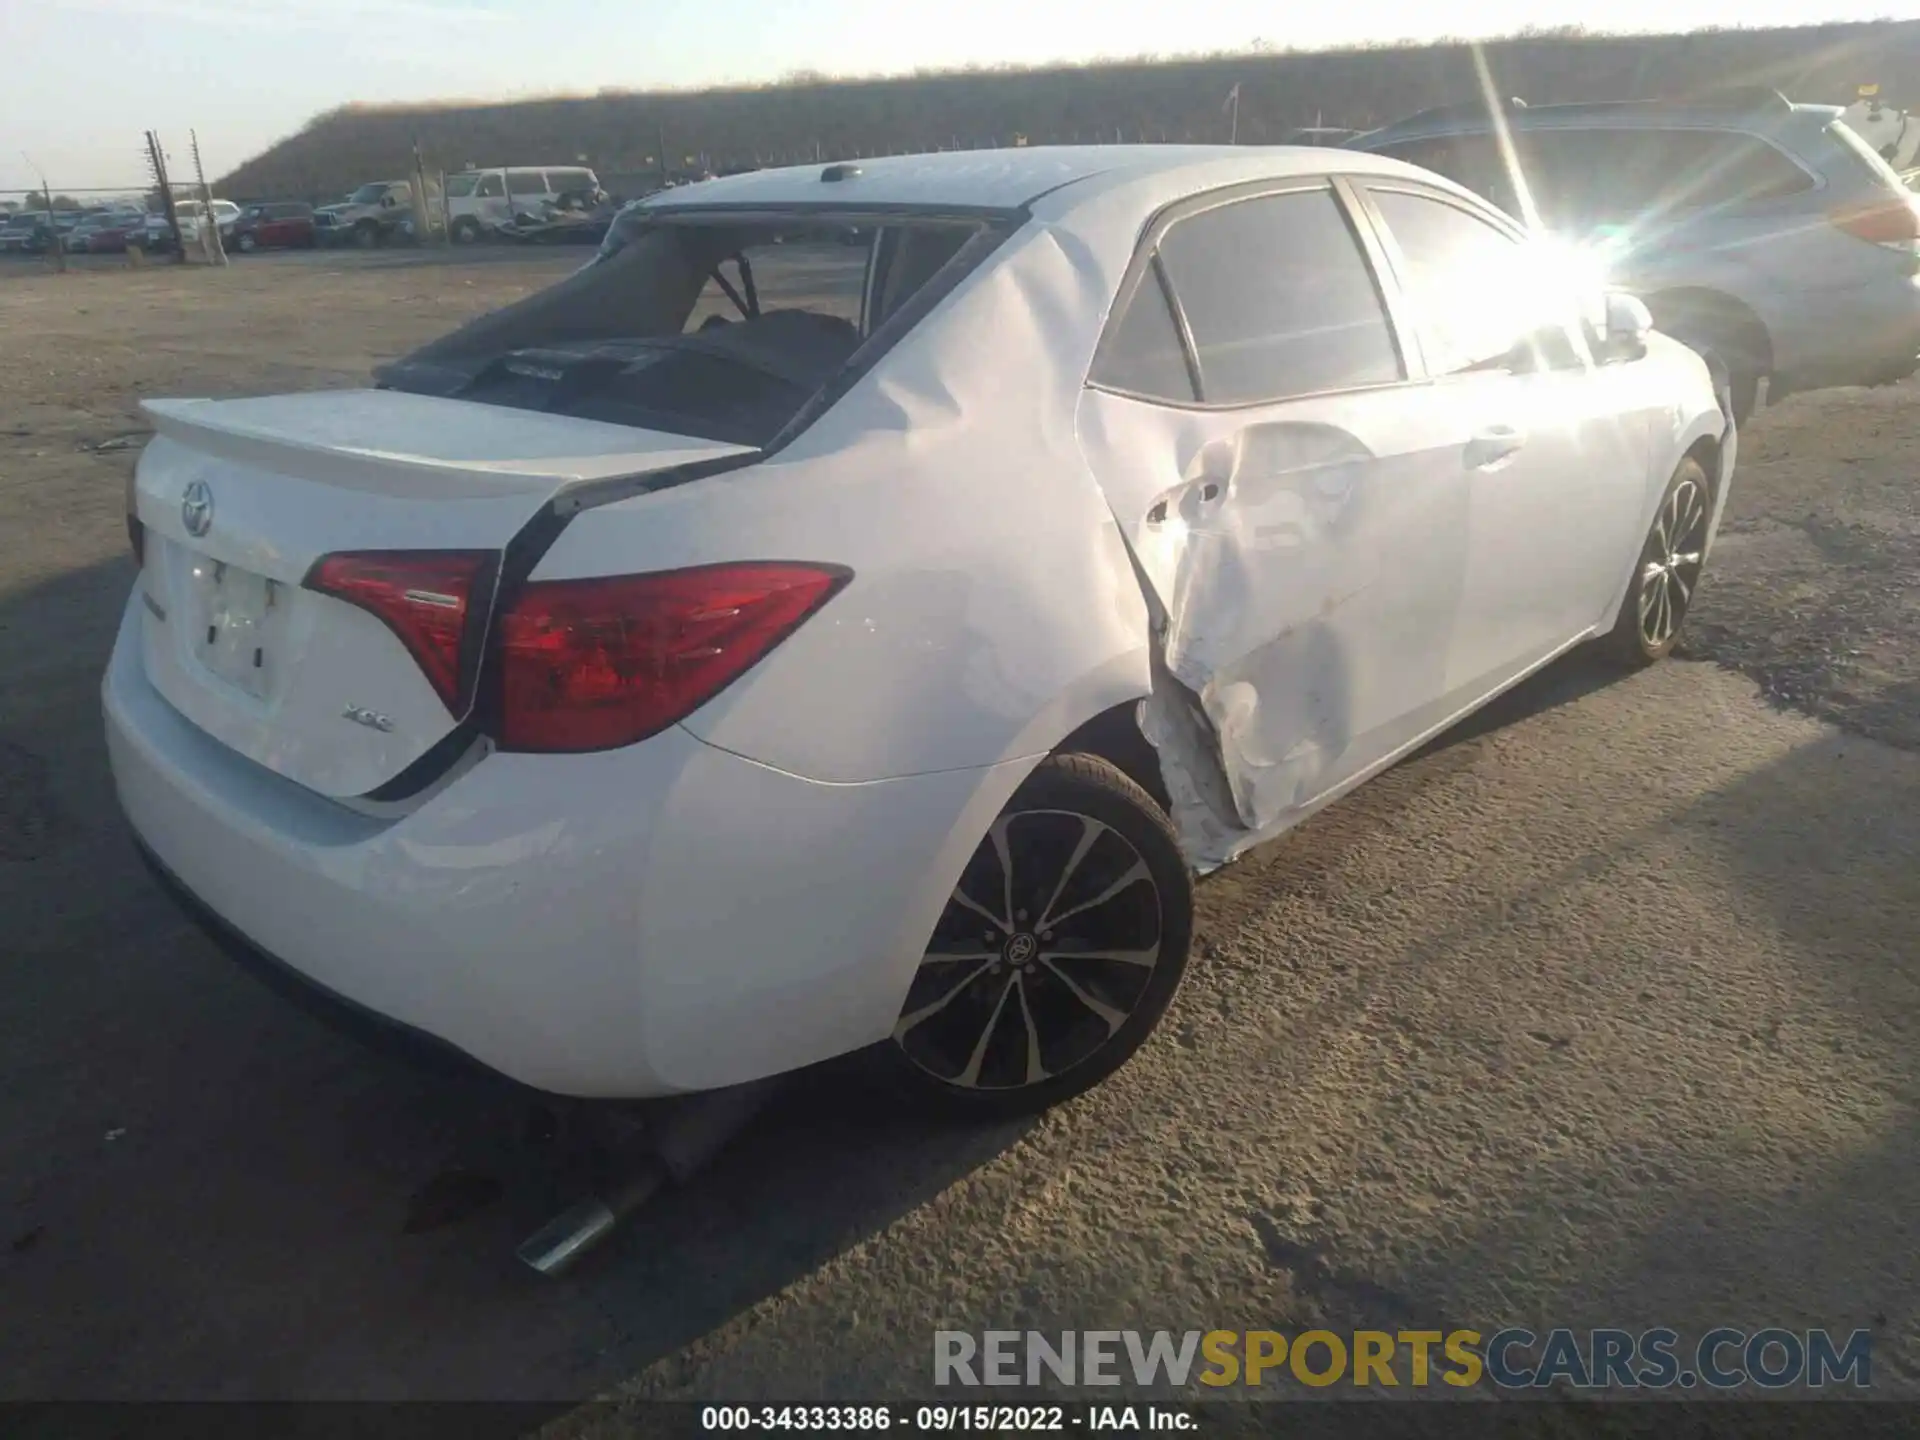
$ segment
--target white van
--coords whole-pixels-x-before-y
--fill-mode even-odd
[[[521,214],[542,215],[546,204],[567,193],[598,190],[598,178],[591,169],[576,165],[545,167],[494,167],[446,175],[446,204],[450,238],[456,243],[471,243],[488,237]]]

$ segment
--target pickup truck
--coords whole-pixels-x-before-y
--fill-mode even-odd
[[[411,238],[414,205],[411,183],[402,179],[362,184],[343,201],[317,208],[313,216],[315,237],[321,245],[353,245],[369,248]]]

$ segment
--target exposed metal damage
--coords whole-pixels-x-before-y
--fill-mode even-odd
[[[1198,443],[1186,478],[1148,506],[1134,545],[1154,614],[1155,688],[1138,710],[1139,725],[1158,754],[1177,832],[1193,869],[1205,874],[1284,829],[1335,781],[1338,765],[1351,749],[1351,686],[1338,613],[1376,586],[1377,552],[1367,542],[1361,474],[1373,458],[1349,433],[1321,425],[1280,425]]]

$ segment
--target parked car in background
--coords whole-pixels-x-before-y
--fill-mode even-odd
[[[414,200],[411,183],[402,179],[367,183],[359,187],[342,201],[320,207],[312,215],[317,242],[329,246],[350,244],[370,248],[404,238],[412,232],[402,228],[413,216]]]
[[[601,190],[568,193],[544,205],[539,217],[524,213],[500,229],[501,236],[523,244],[599,244],[605,237],[622,204]]]
[[[149,251],[162,252],[170,251],[174,245],[174,238],[164,209],[150,212],[145,218],[140,241],[141,247]],[[196,222],[195,213],[199,202],[181,200],[176,202],[175,210],[184,236]]]
[[[102,214],[88,214],[82,216],[79,220],[58,235],[63,249],[70,254],[87,252],[90,234],[100,226],[107,217]]]
[[[1542,224],[1603,254],[1617,282],[1643,297],[1660,329],[1715,357],[1727,370],[1740,417],[1754,409],[1763,380],[1769,399],[1826,386],[1891,383],[1913,374],[1920,358],[1920,209],[1893,169],[1842,120],[1839,107],[1791,103],[1777,92],[1742,92],[1683,101],[1513,107],[1504,115],[1520,173],[1510,175],[1486,107],[1469,105],[1426,112],[1350,141],[1353,148],[1408,161],[1453,178],[1519,216],[1531,205]]]
[[[104,218],[86,233],[86,254],[123,253],[131,245],[138,245],[144,233],[147,217],[143,212],[128,211],[114,216]]]
[[[175,201],[175,212],[179,221],[182,240],[190,247],[198,245],[200,229],[206,218],[207,208],[200,200],[184,199]],[[166,215],[162,213],[149,214],[146,221],[144,239],[145,248],[164,251],[172,248],[173,239]],[[228,241],[240,217],[240,207],[233,202],[217,198],[212,201],[212,214],[219,228],[223,244]]]
[[[54,234],[52,213],[45,211],[15,211],[0,228],[0,253],[27,254],[45,250],[49,237]]]
[[[1736,439],[1703,359],[1652,328],[1643,304],[1575,283],[1552,248],[1455,184],[1392,160],[1325,149],[1113,146],[868,159],[851,178],[811,165],[680,187],[622,212],[593,264],[376,372],[377,388],[243,399],[146,401],[155,429],[127,494],[137,570],[102,687],[108,757],[130,827],[161,880],[236,953],[277,957],[281,975],[458,1049],[536,1089],[635,1098],[736,1085],[868,1046],[929,1101],[986,1115],[1041,1109],[1105,1079],[1153,1033],[1182,979],[1193,929],[1193,877],[1290,828],[1583,640],[1636,667],[1671,653],[1730,488]],[[771,294],[790,254],[827,255],[792,293]],[[856,222],[869,232],[865,257],[840,255],[834,233]]]
[[[601,187],[593,170],[578,166],[550,166],[546,167],[495,167],[448,175],[446,179],[446,204],[450,239],[460,245],[494,237],[506,227],[525,217],[539,223],[547,208],[566,194],[598,192]]]
[[[62,237],[68,253],[105,253],[124,248],[124,234],[128,225],[144,223],[144,215],[136,212],[100,210],[86,213]]]
[[[245,207],[233,230],[232,248],[243,253],[275,248],[313,248],[317,242],[313,206],[302,202],[265,202]]]

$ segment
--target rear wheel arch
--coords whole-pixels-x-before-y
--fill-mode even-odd
[[[1075,728],[1052,749],[1051,755],[1090,754],[1106,760],[1146,792],[1164,812],[1171,812],[1171,802],[1157,753],[1138,723],[1138,710],[1145,696],[1106,708]]]

